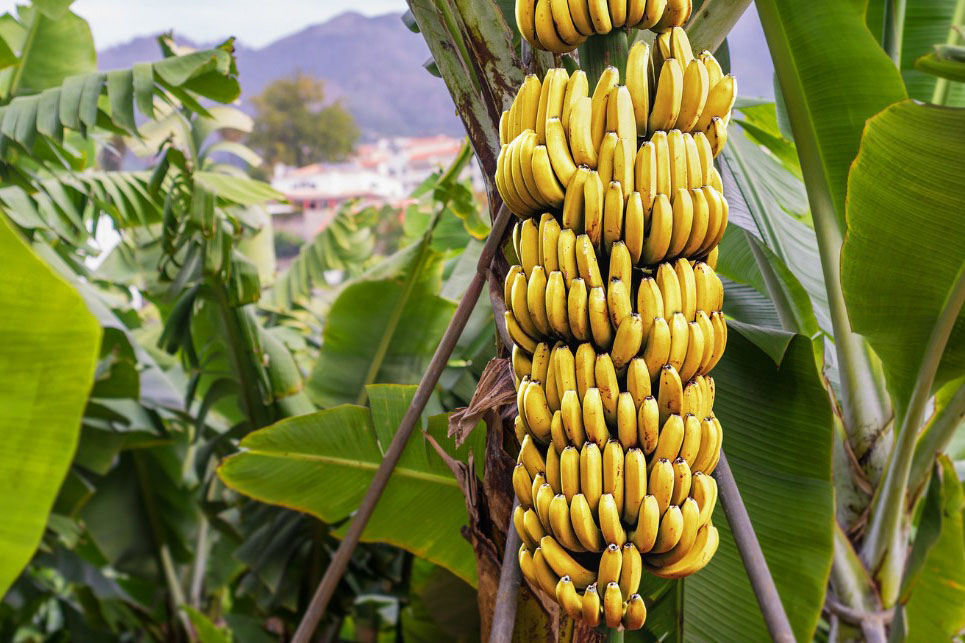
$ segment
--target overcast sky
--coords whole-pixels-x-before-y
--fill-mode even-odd
[[[369,15],[403,11],[406,5],[404,0],[76,0],[72,10],[89,21],[98,49],[127,41],[135,36],[150,35],[172,28],[177,32],[197,41],[212,41],[232,34],[246,44],[257,47],[270,43],[280,37],[297,31],[306,26],[318,23],[347,10],[354,10]],[[0,0],[0,13],[10,11],[17,3],[13,0]]]

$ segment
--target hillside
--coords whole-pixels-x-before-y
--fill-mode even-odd
[[[421,37],[408,31],[397,14],[368,17],[350,11],[323,23],[311,26],[256,50],[238,44],[237,57],[243,91],[242,107],[248,109],[250,105],[246,99],[257,94],[274,79],[300,71],[325,80],[327,97],[343,100],[355,117],[367,139],[382,136],[447,134],[462,135],[463,131],[443,82],[423,69],[422,64],[430,55]],[[156,59],[159,55],[154,37],[141,37],[99,52],[99,66],[105,70],[128,67],[136,62]]]

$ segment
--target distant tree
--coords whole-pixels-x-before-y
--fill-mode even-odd
[[[299,166],[318,161],[342,161],[351,153],[359,136],[359,131],[352,116],[338,101],[325,106],[324,82],[302,73],[296,73],[293,77],[279,79],[267,86],[261,94],[252,100],[257,112],[253,130],[249,138],[249,145],[259,151],[267,163],[282,163]]]

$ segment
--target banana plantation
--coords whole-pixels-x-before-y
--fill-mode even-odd
[[[238,101],[247,79],[233,40],[193,49],[159,35],[151,61],[101,72],[89,26],[68,0],[31,0],[0,17],[0,640],[13,642],[606,641],[962,641],[965,636],[965,30],[965,0],[753,0],[773,66],[774,101],[745,95],[731,65],[729,34],[752,0],[408,0],[397,4],[412,44],[429,47],[424,72],[448,92],[466,134],[454,162],[437,168],[397,208],[347,200],[289,262],[276,257],[272,209],[286,199],[255,171],[264,161],[243,142],[255,125]],[[122,166],[108,161],[121,150],[137,160]],[[485,189],[466,178],[478,164]]]

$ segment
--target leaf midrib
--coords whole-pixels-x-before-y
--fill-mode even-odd
[[[299,452],[263,450],[249,448],[245,452],[249,454],[273,458],[278,458],[333,465],[344,468],[375,472],[378,468],[381,462],[376,462],[343,458],[339,457]],[[393,471],[393,477],[398,475],[407,478],[424,481],[443,486],[458,488],[458,483],[453,477],[430,473],[398,465]]]

